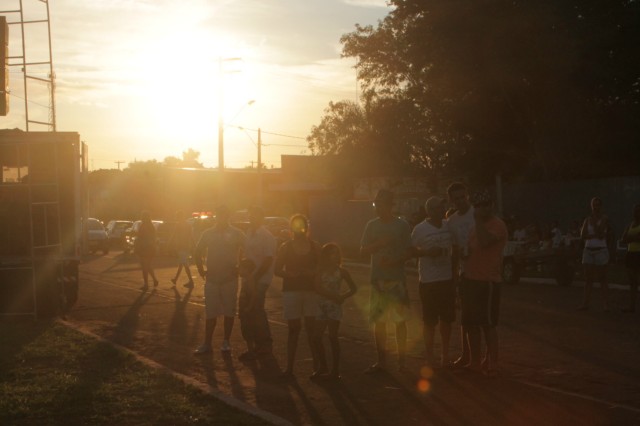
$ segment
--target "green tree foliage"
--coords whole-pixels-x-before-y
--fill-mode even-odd
[[[610,1],[542,0],[531,2],[495,0],[390,0],[393,10],[376,27],[356,25],[356,30],[342,36],[343,56],[356,58],[358,78],[364,90],[362,112],[357,115],[343,103],[330,104],[320,124],[312,129],[309,141],[314,153],[344,153],[360,160],[390,162],[386,170],[429,170],[435,173],[442,168],[454,173],[463,172],[476,179],[487,180],[496,172],[515,178],[542,179],[637,173],[640,150],[636,147],[640,128],[640,20],[640,2],[629,0]],[[358,131],[351,130],[354,117],[359,117]]]

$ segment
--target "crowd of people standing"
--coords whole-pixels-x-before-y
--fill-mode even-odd
[[[447,188],[447,199],[431,196],[425,203],[426,218],[412,228],[406,221],[394,215],[394,193],[388,190],[379,190],[373,202],[377,216],[367,223],[361,238],[360,252],[370,258],[370,281],[369,320],[372,325],[377,358],[364,372],[374,374],[389,369],[387,341],[388,325],[395,327],[397,369],[406,369],[407,323],[411,313],[405,266],[408,259],[417,258],[426,363],[433,368],[463,369],[493,377],[499,373],[498,325],[500,313],[503,250],[509,237],[508,225],[494,213],[493,199],[489,191],[480,191],[471,195],[464,184],[456,181]],[[205,321],[204,343],[193,351],[198,355],[212,353],[212,337],[219,318],[223,318],[224,335],[221,351],[231,351],[230,340],[236,315],[240,318],[242,335],[248,349],[238,357],[244,361],[272,356],[273,342],[265,309],[265,296],[274,276],[282,277],[282,307],[288,329],[286,346],[287,359],[283,378],[293,378],[300,333],[304,330],[313,360],[313,378],[340,379],[340,352],[339,333],[343,302],[356,293],[357,288],[347,269],[343,268],[340,247],[333,242],[322,246],[310,238],[308,218],[298,213],[290,219],[291,238],[277,247],[276,238],[263,226],[264,212],[260,207],[249,208],[249,228],[244,232],[230,224],[231,213],[227,207],[221,206],[216,209],[216,225],[204,231],[195,245],[193,256],[198,273],[204,279]],[[584,299],[578,310],[589,309],[592,285],[599,281],[602,290],[604,311],[609,310],[606,268],[609,261],[607,246],[608,220],[602,209],[602,199],[592,198],[591,212],[582,225],[579,236],[584,243],[582,259],[585,271]],[[640,271],[640,204],[634,207],[633,219],[621,238],[628,247],[626,264],[632,291],[627,312],[634,312]],[[144,214],[137,251],[141,261],[145,291],[151,276],[155,287],[159,283],[151,267],[153,230],[148,213]],[[193,288],[194,283],[187,256],[194,243],[189,228],[178,226],[172,238],[178,247],[179,268],[171,281],[174,287],[183,269],[189,280],[186,286]],[[461,354],[453,361],[449,349],[457,305],[460,309]],[[328,365],[323,342],[326,332],[329,337],[332,363]],[[434,341],[440,336],[440,357],[436,357]],[[177,212],[177,219],[184,218],[183,212]]]

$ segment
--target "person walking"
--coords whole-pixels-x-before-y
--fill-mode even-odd
[[[178,279],[183,269],[189,280],[185,285],[186,288],[194,288],[194,283],[189,264],[189,258],[194,245],[193,236],[193,230],[191,226],[186,220],[185,213],[182,211],[177,211],[175,216],[176,218],[176,223],[169,241],[169,246],[175,249],[178,259],[179,265],[174,277],[170,280],[175,288]]]
[[[374,202],[377,217],[367,223],[361,241],[360,253],[370,257],[371,261],[370,281],[371,285],[370,308],[369,321],[374,324],[374,334],[377,356],[377,361],[364,372],[368,374],[380,372],[386,370],[386,360],[387,322],[395,323],[399,370],[404,370],[406,361],[407,321],[410,315],[409,298],[406,286],[406,279],[404,267],[405,262],[411,255],[411,240],[409,223],[393,215],[394,197],[393,192],[382,188],[376,195]]]
[[[134,251],[138,256],[140,261],[143,278],[143,285],[141,289],[146,291],[149,287],[148,282],[150,276],[153,280],[154,287],[157,287],[159,282],[155,274],[153,267],[153,262],[156,252],[156,231],[150,217],[150,213],[144,210],[141,214],[141,223],[137,233],[134,245]]]
[[[480,191],[471,198],[474,209],[474,226],[470,232],[468,245],[469,249],[469,255],[465,262],[464,269],[464,278],[462,282],[462,324],[466,327],[468,336],[470,358],[467,367],[471,371],[482,372],[491,378],[498,374],[499,349],[497,328],[500,310],[501,288],[501,274],[503,251],[508,238],[508,232],[506,224],[493,213],[493,199],[488,191]],[[487,349],[485,360],[481,360],[481,339],[484,333]]]
[[[453,236],[453,253],[452,257],[453,271],[453,281],[458,293],[458,300],[462,299],[463,286],[461,285],[464,273],[464,264],[469,254],[468,245],[469,235],[475,223],[473,206],[471,205],[467,186],[460,182],[454,182],[447,189],[449,201],[455,208],[455,212],[447,216],[449,228]],[[470,361],[468,338],[468,334],[465,325],[461,324],[461,344],[462,352],[459,358],[453,362],[453,366],[459,368],[467,366]]]
[[[439,324],[441,342],[441,355],[440,366],[449,367],[449,347],[451,332],[451,325],[455,318],[455,288],[453,284],[452,252],[453,242],[453,237],[447,221],[443,220],[445,213],[445,201],[441,198],[433,196],[429,198],[424,205],[428,217],[414,228],[411,236],[414,253],[419,259],[419,292],[422,305],[423,317],[423,334],[426,351],[426,360],[429,366],[435,366],[434,351],[435,329]]]
[[[633,209],[633,219],[624,232],[621,239],[623,244],[627,244],[627,252],[625,258],[625,264],[627,271],[630,288],[629,301],[629,307],[621,309],[625,313],[634,313],[636,308],[636,304],[638,289],[638,285],[640,273],[640,204],[636,204]]]
[[[315,276],[318,265],[320,247],[318,243],[310,239],[308,218],[301,214],[295,214],[290,220],[290,227],[292,234],[292,238],[281,245],[278,250],[275,266],[275,275],[283,279],[282,295],[284,316],[288,326],[287,351],[287,365],[282,378],[289,379],[293,378],[294,363],[303,319],[309,345],[314,361],[314,372],[317,368],[317,360],[314,348],[314,327],[317,314],[317,296],[314,288]]]
[[[594,197],[591,201],[591,213],[584,221],[581,230],[581,237],[584,242],[582,261],[585,273],[585,284],[582,304],[578,308],[578,310],[588,310],[591,299],[592,288],[595,281],[599,281],[602,289],[603,309],[605,312],[609,312],[608,285],[606,278],[607,268],[610,258],[609,248],[607,242],[610,236],[611,231],[608,218],[603,212],[603,203],[600,198]]]
[[[338,337],[338,332],[342,316],[342,305],[345,300],[355,294],[357,290],[356,286],[350,274],[342,265],[342,256],[339,246],[333,243],[327,243],[321,249],[318,271],[315,282],[315,289],[319,296],[319,312],[315,324],[315,339],[318,362],[317,370],[312,374],[312,378],[327,377],[334,380],[340,379],[339,369],[340,359],[340,347]],[[332,352],[332,364],[330,374],[328,370],[323,341],[324,334],[327,329]],[[342,291],[342,282],[347,283],[348,289],[346,293]]]
[[[236,311],[238,288],[238,265],[240,260],[241,250],[245,241],[245,235],[241,230],[229,224],[230,212],[226,206],[221,206],[217,208],[215,225],[203,232],[197,244],[194,255],[197,268],[201,277],[205,279],[204,293],[206,318],[205,323],[205,336],[204,343],[195,350],[194,354],[206,354],[212,352],[212,340],[218,317],[224,316],[224,339],[220,351],[227,352],[231,351],[230,340]],[[204,269],[203,260],[206,251],[206,270]]]
[[[242,335],[247,345],[247,351],[240,355],[239,359],[243,361],[252,360],[272,354],[272,339],[270,329],[265,310],[265,303],[266,293],[272,281],[274,274],[274,262],[277,250],[275,237],[263,226],[264,218],[264,210],[260,207],[254,206],[249,209],[249,227],[247,231],[242,255],[254,266],[242,276],[239,304],[239,316]]]

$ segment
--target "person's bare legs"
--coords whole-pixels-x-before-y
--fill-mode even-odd
[[[323,342],[324,333],[328,325],[328,321],[324,320],[316,320],[314,330],[314,344],[317,361],[317,369],[314,370],[313,376],[321,374],[328,371],[326,359],[326,355]]]
[[[332,359],[331,376],[335,378],[339,378],[340,350],[340,346],[338,336],[338,332],[340,324],[340,321],[334,320],[330,320],[328,325],[329,335],[329,339],[331,346],[332,355]]]
[[[484,326],[483,330],[485,337],[487,347],[486,368],[489,373],[496,372],[498,371],[499,349],[499,343],[497,329],[495,326]]]
[[[608,313],[609,310],[609,288],[606,275],[607,275],[607,265],[595,266],[602,293],[603,303],[603,310]]]
[[[387,337],[386,322],[376,322],[374,325],[374,335],[376,347],[377,355],[377,362],[371,367],[378,368],[386,368],[386,345]]]
[[[426,360],[429,365],[433,367],[434,361],[434,349],[435,331],[435,327],[436,326],[424,323],[423,326],[423,336],[425,344],[426,356]]]
[[[206,319],[205,324],[205,339],[204,346],[210,348],[212,345],[212,340],[215,328],[216,328],[217,320],[216,318],[212,318],[210,319]]]
[[[224,318],[224,340],[229,341],[230,339],[234,323],[234,317],[230,317],[226,316]]]
[[[287,365],[286,369],[284,373],[287,375],[293,375],[293,369],[299,336],[301,329],[301,320],[299,317],[298,319],[288,320],[288,327],[287,350]]]
[[[481,337],[482,335],[481,328],[477,326],[468,326],[468,337],[470,360],[466,367],[474,371],[481,372]]]
[[[312,355],[314,371],[319,370],[318,359],[315,348],[316,349],[314,336],[315,330],[315,317],[311,316],[304,316],[304,326],[307,337],[310,350]]]
[[[468,336],[468,326],[461,326],[461,342],[462,352],[460,356],[453,364],[457,367],[462,367],[467,365],[470,361],[470,356]]]
[[[638,273],[636,270],[629,268],[627,270],[630,287],[629,302],[629,307],[623,310],[623,312],[635,312],[636,306],[636,302],[638,290]]]
[[[405,368],[406,362],[406,353],[407,331],[407,326],[405,321],[401,321],[396,323],[396,340],[398,352],[398,367],[401,371]]]
[[[594,274],[593,265],[584,265],[585,279],[585,283],[583,297],[583,303],[579,306],[578,310],[584,310],[588,309],[590,303],[593,284],[594,278]]]
[[[452,329],[451,323],[440,321],[439,324],[441,340],[442,349],[441,354],[441,366],[446,368],[449,364],[449,352],[450,340]]]
[[[171,280],[174,285],[175,285],[182,271],[183,267],[182,263],[180,263],[173,279]]]

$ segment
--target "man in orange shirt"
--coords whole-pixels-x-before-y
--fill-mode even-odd
[[[508,231],[505,223],[493,213],[493,200],[488,190],[475,193],[471,200],[474,208],[475,225],[469,234],[469,254],[464,266],[464,290],[462,294],[462,325],[468,328],[468,338],[470,353],[470,363],[467,367],[472,371],[483,372],[489,376],[495,376],[498,371],[498,337],[496,328],[499,316],[501,274],[503,250],[508,238]],[[487,355],[483,363],[481,359],[481,333],[484,332],[487,348]]]

